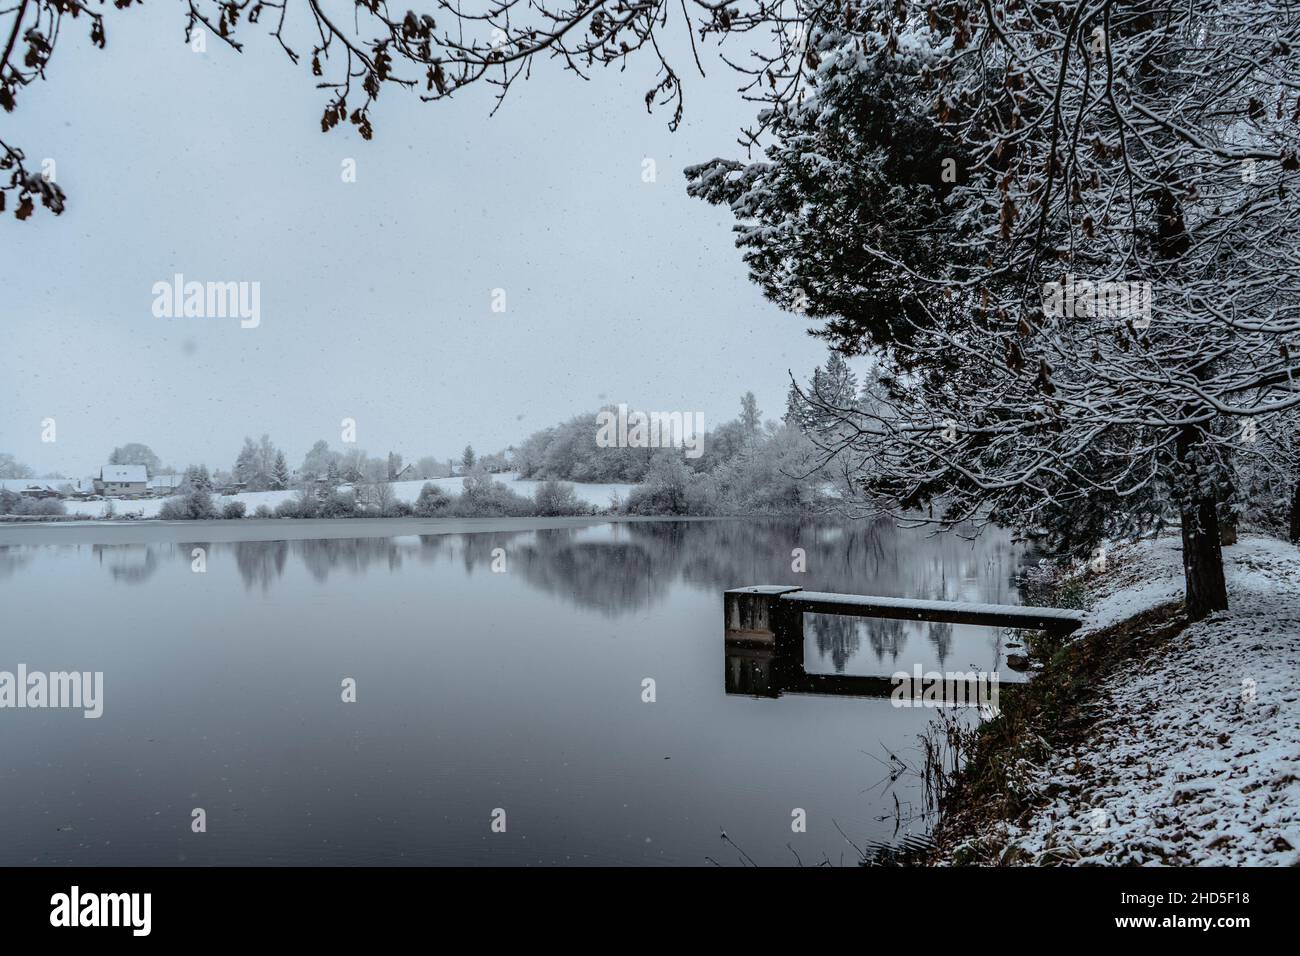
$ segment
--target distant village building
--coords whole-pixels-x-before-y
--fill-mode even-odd
[[[403,481],[417,478],[416,472],[413,464],[408,463],[390,480],[397,481]]]
[[[148,491],[155,496],[162,497],[176,495],[183,479],[182,475],[158,475],[148,480]]]
[[[41,499],[48,498],[63,498],[64,494],[55,483],[42,481],[30,483],[18,493],[23,497]]]
[[[148,490],[148,478],[145,465],[105,465],[100,470],[100,474],[95,480],[95,489],[98,494],[125,496],[144,495]]]

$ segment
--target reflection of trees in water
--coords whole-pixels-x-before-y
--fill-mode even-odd
[[[876,666],[894,668],[906,647],[909,637],[915,630],[916,624],[910,621],[824,614],[806,614],[804,618],[805,640],[812,639],[821,657],[830,660],[835,673],[843,673],[849,662],[859,655],[864,634]]]
[[[505,573],[511,573],[514,569],[514,545],[517,539],[532,534],[529,532],[486,532],[473,534],[461,534],[453,536],[444,536],[451,547],[459,548],[461,561],[467,573],[473,573],[480,568],[490,573],[494,558],[493,551],[500,547],[505,553]]]
[[[246,588],[259,587],[264,593],[284,575],[290,554],[296,556],[316,581],[324,583],[334,571],[348,571],[354,574],[362,574],[374,567],[383,567],[391,571],[401,568],[403,550],[393,538],[324,538],[286,541],[250,541],[194,545],[207,548],[211,557],[214,547],[218,553],[233,553],[237,569]],[[185,555],[189,554],[190,545],[182,545]]]
[[[953,625],[949,623],[928,622],[926,637],[930,644],[934,647],[940,665],[946,664],[951,648],[953,637]]]
[[[615,540],[582,541],[583,528],[529,530],[420,536],[421,557],[457,557],[468,573],[490,573],[498,547],[505,552],[505,574],[519,576],[531,586],[562,597],[581,607],[593,609],[615,616],[649,606],[658,592],[675,577],[676,557],[681,550],[667,545],[653,554],[639,543]]]
[[[451,536],[426,534],[418,536],[419,546],[418,556],[421,561],[427,563],[434,563],[445,555],[449,556],[452,551]]]
[[[391,571],[401,567],[401,551],[393,538],[336,538],[332,539],[307,539],[288,542],[292,551],[299,556],[307,569],[318,582],[324,582],[332,571],[339,569],[356,574],[364,573],[374,565],[384,566]]]
[[[288,541],[248,541],[233,544],[236,565],[246,588],[250,590],[259,585],[263,593],[269,591],[270,586],[283,575],[290,549]]]
[[[106,568],[114,580],[128,584],[139,584],[149,579],[158,570],[159,562],[155,549],[151,546],[142,544],[94,544],[92,548],[92,552],[101,566]]]
[[[1015,603],[1014,579],[1021,551],[1004,535],[990,533],[973,543],[954,536],[900,529],[886,521],[815,521],[796,519],[733,519],[714,521],[654,521],[611,524],[597,527],[389,538],[337,538],[202,545],[232,551],[245,587],[266,590],[284,574],[290,553],[298,557],[318,582],[340,569],[360,574],[377,567],[399,569],[406,556],[422,563],[459,560],[468,573],[490,573],[495,548],[506,551],[506,572],[578,606],[617,616],[654,606],[678,581],[710,593],[750,584],[791,584],[814,590],[936,599]],[[818,633],[818,649],[839,667],[861,649],[863,632],[878,659],[898,656],[909,635],[902,622],[844,618]],[[178,547],[184,560],[190,561],[190,545],[95,546],[98,553],[138,554],[135,562],[114,561],[114,577],[133,582],[145,580],[156,568],[155,549]],[[931,625],[925,636],[943,662],[952,650],[953,632],[951,625]],[[10,549],[0,549],[0,573],[24,559]],[[797,547],[805,550],[807,573],[793,572],[791,551]]]
[[[675,567],[666,553],[656,554],[639,543],[616,541],[585,542],[577,540],[573,531],[537,531],[534,543],[520,547],[512,556],[512,569],[521,571],[528,584],[550,593],[563,595],[579,606],[596,609],[610,616],[617,616],[650,606],[657,596],[661,596],[675,576]]]
[[[846,616],[809,614],[805,616],[805,638],[812,636],[819,653],[823,658],[830,657],[835,673],[843,673],[848,662],[858,654],[861,642],[861,619]]]
[[[574,603],[616,616],[650,606],[678,581],[716,592],[746,584],[791,583],[810,589],[856,591],[892,568],[895,576],[901,560],[897,549],[890,546],[890,534],[898,530],[885,521],[848,527],[800,520],[687,521],[636,522],[607,526],[612,540],[588,540],[576,529],[538,531],[512,558],[511,570],[522,569],[529,583],[552,593],[567,595]],[[807,551],[808,573],[792,572],[792,550],[798,546]]]
[[[768,519],[715,521],[634,523],[623,526],[628,536],[649,550],[656,566],[673,565],[683,581],[711,590],[754,584],[794,584],[806,589],[903,597],[1012,603],[1015,597],[1014,576],[1021,552],[1006,535],[991,531],[973,543],[951,535],[932,535],[920,530],[899,529],[887,520],[832,523],[794,520]],[[792,549],[803,548],[807,556],[807,573],[792,572]]]
[[[1017,550],[1005,536],[990,535],[973,544],[951,536],[901,530],[886,521],[824,522],[789,519],[630,522],[589,529],[571,528],[420,536],[416,549],[387,538],[306,540],[290,543],[318,580],[341,565],[360,573],[378,561],[396,569],[406,553],[422,561],[459,560],[468,573],[490,573],[495,548],[506,550],[506,573],[520,576],[530,585],[611,616],[638,611],[653,605],[678,581],[712,592],[749,584],[798,584],[806,589],[952,600],[1013,602]],[[939,625],[928,637],[943,658],[951,645],[952,630]],[[792,572],[792,549],[803,548],[807,555],[807,573]],[[896,635],[880,635],[881,647],[902,646]]]
[[[898,530],[887,522],[861,522],[851,525],[788,519],[636,523],[625,526],[629,535],[654,553],[670,549],[682,580],[705,589],[723,589],[751,584],[797,584],[807,589],[852,591],[861,587],[862,582],[879,577],[898,561],[898,555],[889,547],[890,535]],[[807,554],[807,573],[797,573],[792,570],[794,548],[802,548]]]
[[[0,579],[13,575],[21,568],[25,567],[32,559],[33,551],[23,546],[0,546]]]
[[[909,622],[893,619],[862,618],[858,619],[866,627],[869,643],[876,656],[877,663],[882,663],[887,657],[892,665],[896,664],[907,643]]]
[[[924,627],[925,638],[934,648],[940,664],[945,664],[951,652],[954,633],[952,624],[929,622],[922,623],[895,619],[862,618],[847,615],[809,614],[805,616],[805,638],[813,641],[821,659],[830,659],[835,673],[843,673],[848,663],[860,653],[864,634],[877,665],[896,664],[906,647],[909,637]]]

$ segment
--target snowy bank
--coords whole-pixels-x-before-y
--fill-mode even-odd
[[[1223,550],[1231,609],[1190,625],[1106,676],[1084,706],[1100,713],[1081,738],[1036,766],[1019,768],[1034,799],[1030,810],[1014,819],[989,822],[944,853],[950,861],[972,846],[999,847],[998,857],[1007,862],[1121,865],[1300,865],[1300,610],[1300,549],[1279,540],[1250,536]],[[1177,540],[1159,540],[1121,549],[1089,584],[1095,599],[1078,641],[1106,639],[1105,628],[1182,597],[1182,566]]]
[[[621,483],[614,484],[572,483],[578,501],[599,508],[608,508],[614,499],[624,500],[636,485]],[[212,501],[219,508],[235,500],[246,504],[247,516],[252,517],[257,508],[264,505],[273,510],[281,503],[299,496],[298,490],[246,492],[230,496],[213,494]],[[460,477],[391,482],[395,500],[414,503],[423,485],[427,483],[440,487],[450,495],[461,495],[465,478]],[[118,518],[132,513],[144,518],[157,518],[166,498],[144,498],[140,499],[112,499]],[[520,495],[532,498],[542,481],[519,479],[512,472],[492,477]],[[83,515],[94,518],[103,517],[106,500],[77,501],[68,499],[65,503],[68,515]]]

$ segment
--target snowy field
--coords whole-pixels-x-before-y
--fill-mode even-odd
[[[1113,678],[1101,691],[1101,705],[1108,714],[1079,750],[1061,754],[1034,773],[1037,783],[1057,794],[1022,827],[1010,826],[1004,836],[1042,863],[1129,865],[1300,865],[1300,617],[1300,549],[1276,539],[1244,535],[1239,544],[1223,549],[1231,608],[1192,625],[1140,669]],[[1085,629],[1094,630],[1182,596],[1182,570],[1177,538],[1117,550]]]
[[[614,497],[624,501],[635,485],[623,483],[602,484],[572,483],[579,501],[601,508],[608,507]],[[219,508],[232,501],[242,501],[247,505],[247,516],[252,517],[257,507],[265,505],[273,510],[281,501],[296,497],[298,492],[294,490],[249,492],[231,496],[213,495],[213,501]],[[138,514],[146,518],[157,517],[165,498],[147,498],[134,500],[114,499],[115,515],[120,518],[128,514]],[[519,480],[515,474],[507,473],[493,477],[517,493],[531,498],[541,482],[534,480]],[[83,514],[93,518],[102,516],[106,502],[102,500],[92,501],[66,500],[65,504],[68,514]],[[392,483],[396,499],[414,503],[426,480],[413,480]],[[464,477],[451,477],[427,480],[450,494],[459,495],[463,489]],[[13,480],[7,482],[24,488],[32,480]]]

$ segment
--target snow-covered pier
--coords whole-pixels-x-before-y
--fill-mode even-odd
[[[802,618],[804,613],[834,614],[933,622],[1044,630],[1057,634],[1068,634],[1083,624],[1083,612],[1063,609],[960,602],[954,602],[806,591],[794,586],[761,585],[732,589],[724,592],[724,612],[728,640],[778,644],[802,642]]]

